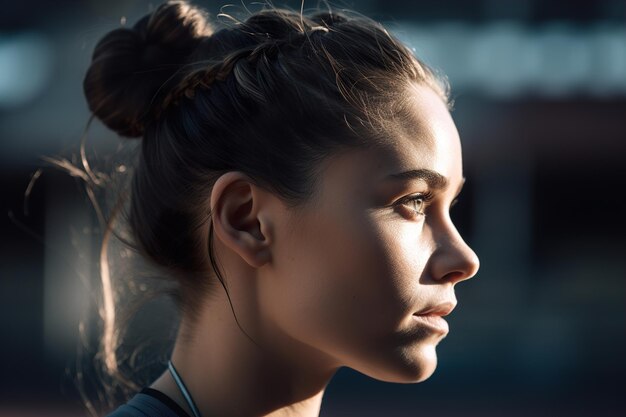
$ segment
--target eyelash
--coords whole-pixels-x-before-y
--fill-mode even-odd
[[[416,202],[414,201],[422,202],[421,211],[413,209],[413,211],[417,214],[424,216],[425,214],[424,210],[428,207],[429,203],[433,200],[434,194],[430,191],[425,193],[413,195],[408,196],[400,200],[399,200],[397,204],[402,205],[407,205],[407,203]],[[454,206],[454,205],[458,203],[458,196],[450,203],[450,208]]]
[[[414,213],[421,215],[425,215],[424,210],[432,200],[434,196],[431,191],[421,194],[411,195],[401,199],[398,203],[400,205],[406,205],[413,202],[422,202],[421,211],[413,209]]]

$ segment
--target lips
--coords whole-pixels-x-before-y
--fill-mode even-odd
[[[414,315],[425,316],[442,316],[440,317],[446,316],[451,313],[456,306],[456,302],[447,301],[436,304],[428,306],[424,309],[418,312],[414,313]]]
[[[419,324],[419,327],[426,326],[445,336],[449,331],[449,327],[447,321],[442,317],[451,313],[457,302],[447,301],[428,306],[422,310],[413,314],[412,318],[414,322]]]

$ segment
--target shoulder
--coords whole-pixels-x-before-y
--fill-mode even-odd
[[[147,387],[130,399],[127,403],[122,405],[106,416],[108,417],[190,417],[183,409],[170,398],[161,392]]]

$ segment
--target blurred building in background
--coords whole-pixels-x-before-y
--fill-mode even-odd
[[[377,382],[348,369],[341,370],[327,390],[321,416],[506,415],[625,415],[626,331],[626,101],[626,3],[622,0],[577,1],[499,0],[366,1],[334,4],[357,10],[382,22],[415,51],[416,55],[448,76],[455,102],[454,116],[463,144],[466,187],[451,215],[482,261],[477,277],[456,287],[460,305],[450,319],[451,333],[439,346],[439,367],[433,377],[420,385],[400,385]],[[72,178],[47,169],[34,186],[24,215],[24,195],[32,175],[42,164],[41,155],[75,154],[89,115],[82,91],[82,80],[97,39],[126,19],[130,25],[155,5],[145,1],[37,1],[6,4],[0,17],[0,179],[2,186],[0,233],[0,356],[0,416],[16,410],[46,410],[49,416],[80,409],[81,400],[71,378],[75,367],[79,317],[93,313],[96,258],[89,256],[97,221],[86,197]],[[104,152],[115,148],[118,138],[96,122],[90,130],[90,146]],[[222,2],[197,2],[216,15]],[[300,2],[273,2],[299,8]]]

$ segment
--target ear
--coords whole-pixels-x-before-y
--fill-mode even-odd
[[[210,204],[214,231],[214,235],[252,267],[259,267],[271,260],[269,229],[269,216],[265,216],[268,206],[269,193],[254,184],[248,176],[238,171],[230,171],[219,177],[213,186]]]

